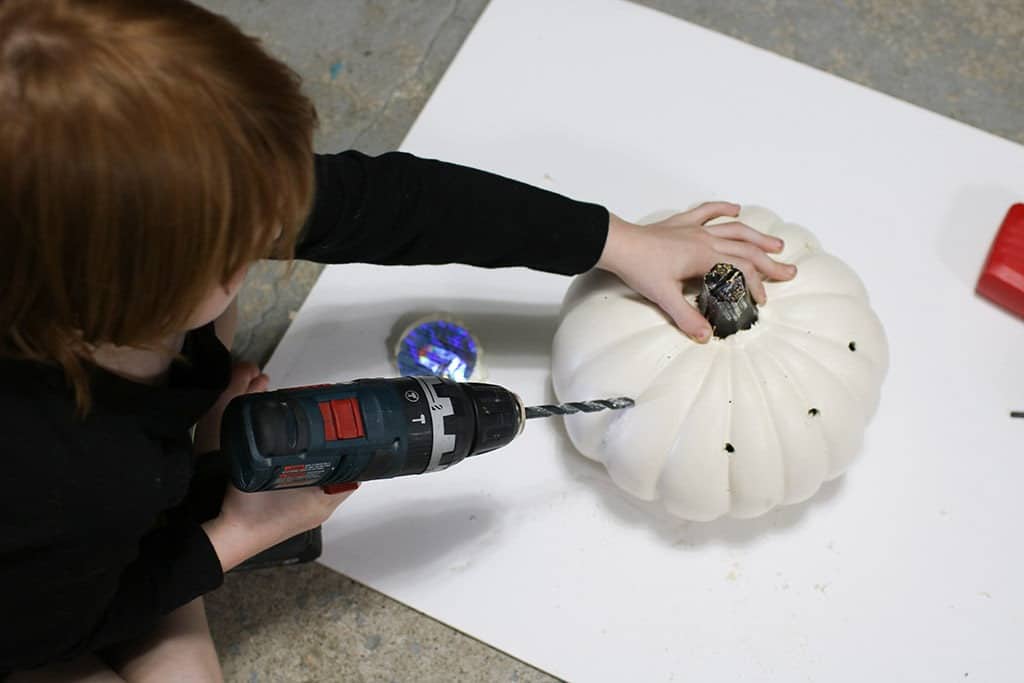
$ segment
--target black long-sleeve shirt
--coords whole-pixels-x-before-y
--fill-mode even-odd
[[[190,428],[227,386],[232,361],[209,325],[188,334],[182,354],[189,362],[173,364],[165,386],[137,384],[96,367],[89,368],[94,407],[84,420],[75,417],[74,402],[58,367],[25,361],[0,360],[0,567],[0,672],[28,668],[112,645],[145,632],[165,614],[220,585],[223,579],[219,559],[196,518],[181,511],[194,472]],[[608,211],[481,171],[398,153],[372,157],[351,151],[316,158],[316,200],[295,255],[299,258],[329,263],[419,264],[457,262],[486,267],[523,266],[564,274],[581,273],[596,264],[607,236]]]

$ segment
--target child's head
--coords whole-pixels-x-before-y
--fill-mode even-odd
[[[205,322],[216,312],[219,287],[229,287],[252,261],[270,255],[288,257],[313,197],[312,132],[316,118],[311,104],[300,92],[297,76],[224,19],[183,0],[0,0],[0,355],[59,362],[81,390],[81,359],[97,344],[144,345]]]

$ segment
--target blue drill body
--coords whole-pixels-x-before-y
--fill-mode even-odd
[[[466,457],[493,450],[511,442],[521,431],[524,419],[523,404],[515,394],[499,386],[479,383],[458,383],[434,377],[407,377],[392,379],[367,379],[339,384],[304,387],[238,396],[226,408],[222,423],[222,449],[231,460],[233,485],[246,492],[290,487],[320,485],[328,489],[349,483],[429,472],[455,465]]]

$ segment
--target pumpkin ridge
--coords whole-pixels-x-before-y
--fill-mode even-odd
[[[820,425],[815,426],[814,432],[821,447],[803,451],[811,454],[814,461],[814,467],[819,470],[813,489],[809,493],[805,490],[800,491],[802,497],[794,498],[794,489],[791,489],[789,476],[792,466],[790,454],[795,445],[784,439],[778,425],[787,421],[786,414],[776,400],[769,405],[774,419],[773,426],[780,441],[780,450],[782,454],[784,467],[783,472],[786,477],[786,484],[784,488],[785,498],[779,505],[787,505],[805,500],[814,495],[824,480],[829,467],[826,438]],[[750,351],[753,364],[763,379],[768,373],[768,368],[778,376],[786,377],[786,382],[780,386],[796,396],[796,403],[801,406],[810,403],[803,386],[787,377],[788,368],[766,348],[760,347]],[[803,462],[801,466],[807,468],[809,463]]]
[[[853,403],[862,406],[870,403],[870,396],[861,396],[847,385],[845,381],[829,367],[812,354],[808,353],[797,344],[786,339],[786,335],[790,335],[794,338],[800,338],[805,335],[795,334],[793,332],[800,329],[789,326],[789,330],[779,330],[776,338],[784,341],[799,352],[807,355],[809,363],[820,369],[823,373],[828,375],[835,379],[836,383],[841,386],[846,394],[852,399]],[[858,358],[857,362],[867,362],[873,364],[865,355]],[[815,334],[814,336],[827,342],[832,341],[820,336]]]
[[[812,292],[802,291],[777,293],[771,300],[791,302],[795,300],[806,299],[832,299],[836,298],[847,299],[863,304],[869,303],[866,298],[858,295],[816,291]]]
[[[870,401],[861,399],[845,382],[826,365],[818,359],[787,339],[783,334],[778,334],[779,330],[774,337],[792,349],[805,360],[806,364],[817,369],[822,376],[829,377],[834,385],[839,387],[840,391],[850,399],[851,407],[859,412],[861,417],[860,424],[863,429],[870,417]],[[834,468],[836,457],[841,457],[843,453],[833,454],[830,450],[829,472],[826,476],[826,480],[833,479],[844,471],[849,462],[838,468]],[[843,420],[848,421],[852,419],[852,415],[843,415]],[[824,431],[824,422],[819,422],[823,431]],[[796,338],[801,336],[787,333]]]
[[[562,306],[562,311],[577,307],[594,296],[612,296],[625,298],[632,290],[616,276],[609,272],[595,269],[576,278],[567,290]]]
[[[732,435],[734,419],[734,412],[733,408],[735,399],[734,385],[735,367],[735,354],[731,348],[727,348],[728,357],[726,366],[728,376],[727,383],[729,399],[727,413],[726,430],[727,448],[732,446]],[[735,508],[734,477],[733,471],[735,464],[734,458],[729,458],[727,473],[727,481],[728,503],[727,513],[730,513]]]
[[[838,347],[848,348],[852,340],[842,339],[834,335],[824,334],[816,330],[808,330],[804,327],[785,322],[775,317],[768,326],[781,328],[802,334],[810,332],[818,339],[836,344]],[[862,353],[858,358],[858,362],[870,365],[874,371],[882,371],[881,363],[872,358],[872,353]],[[863,347],[856,347],[857,352],[863,351]]]
[[[714,356],[711,361],[707,363],[707,367],[697,389],[693,394],[693,398],[680,415],[685,419],[680,420],[669,448],[667,448],[659,464],[659,473],[655,483],[655,489],[658,499],[663,497],[659,485],[665,473],[665,465],[668,460],[676,452],[683,437],[683,431],[686,416],[697,402],[701,400],[708,384],[708,379],[712,375],[715,364],[723,346],[713,350]],[[643,395],[651,388],[649,387],[637,400],[638,404],[642,399]],[[701,348],[693,344],[686,349]],[[676,363],[679,359],[674,359],[672,364]]]
[[[804,249],[794,257],[787,257],[786,263],[791,263],[795,265],[799,265],[806,262],[809,259],[815,258],[823,254],[829,253],[818,249]]]
[[[578,365],[574,374],[578,374],[585,368],[591,365],[596,361],[602,359],[620,345],[650,334],[661,327],[666,323],[660,322],[655,324],[617,338],[605,344]]]
[[[776,294],[775,299],[790,301],[794,299],[814,298],[819,297],[823,299],[831,298],[842,299],[851,299],[859,303],[869,303],[866,298],[859,293],[855,294],[844,294],[841,292],[803,292],[799,291],[795,292],[781,292]]]
[[[674,357],[668,363],[657,370],[657,374],[659,375],[679,363],[686,357],[688,352],[702,348],[701,346],[683,341],[678,344],[673,350]],[[653,379],[652,382],[634,397],[637,402],[641,401],[645,398],[647,393],[654,387]],[[706,375],[701,381],[701,387],[706,379]]]
[[[591,371],[594,367],[608,362],[608,356],[615,352],[615,347],[641,337],[648,336],[654,329],[660,329],[660,324],[631,334],[605,346],[591,357],[578,366],[574,374],[578,375]],[[632,397],[639,402],[645,393],[652,387],[657,377],[668,368],[672,367],[678,360],[684,356],[686,351],[696,345],[687,344],[685,339],[680,339],[668,352],[674,357],[666,364],[655,368],[653,375],[646,382],[644,388]]]
[[[769,413],[774,417],[766,422],[774,439],[779,455],[778,461],[781,478],[779,486],[781,497],[772,508],[784,503],[787,496],[786,486],[787,478],[787,464],[782,441],[775,423],[775,410],[764,391],[765,381],[764,376],[751,357],[751,352],[743,351],[742,357],[750,373],[756,380],[756,391],[762,403],[768,407]]]
[[[788,363],[777,357],[769,346],[763,345],[759,350],[766,360],[774,364],[788,380],[793,390],[799,397],[804,404],[810,404],[810,400],[806,389],[795,377],[791,371]],[[820,439],[824,446],[825,471],[830,473],[832,456],[830,451],[829,442],[824,433],[824,428],[820,422],[815,425],[815,429],[819,432]],[[767,338],[775,340],[798,351],[790,342],[781,336],[768,331]]]

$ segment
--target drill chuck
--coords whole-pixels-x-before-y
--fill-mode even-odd
[[[445,469],[469,457],[505,446],[521,433],[525,420],[525,408],[517,395],[500,386],[480,383],[458,383],[435,377],[405,377],[393,379],[365,379],[347,383],[296,388],[238,396],[225,409],[221,431],[221,447],[231,462],[233,485],[246,492],[298,486],[331,485],[416,474]]]

